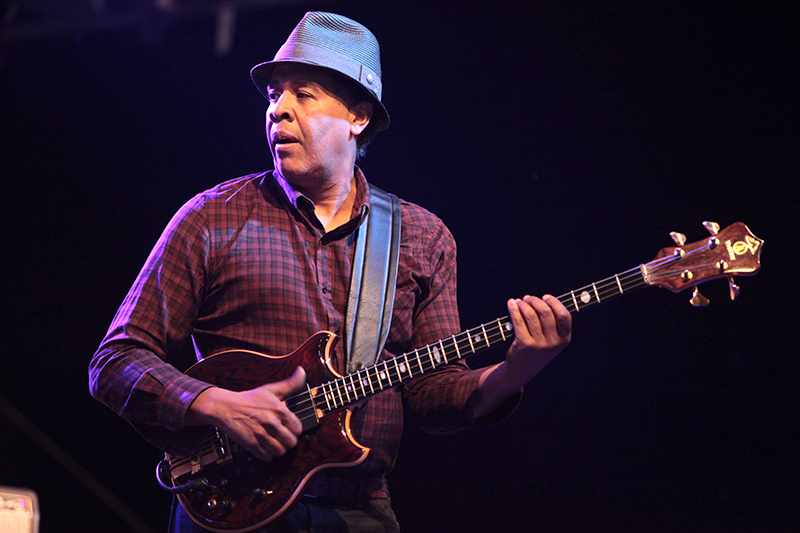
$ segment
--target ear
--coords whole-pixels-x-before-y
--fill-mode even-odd
[[[363,100],[355,105],[351,110],[353,117],[351,121],[351,135],[358,135],[364,131],[370,122],[373,112],[373,104],[367,100]]]

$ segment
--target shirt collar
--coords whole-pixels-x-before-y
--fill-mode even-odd
[[[323,239],[328,242],[335,240],[351,233],[363,223],[369,211],[370,203],[369,186],[363,173],[359,167],[355,165],[354,170],[356,193],[350,221],[326,234]],[[316,229],[324,233],[324,229],[314,213],[314,202],[292,186],[276,169],[272,173],[276,183],[283,192],[294,210],[300,214]]]

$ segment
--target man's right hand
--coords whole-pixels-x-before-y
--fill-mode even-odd
[[[288,379],[264,385],[250,390],[237,392],[215,387],[207,389],[198,395],[186,413],[185,425],[215,425],[241,446],[260,460],[267,461],[280,457],[297,444],[298,438],[302,431],[302,424],[298,417],[283,403],[284,399],[303,389],[305,385],[306,375],[301,366]]]

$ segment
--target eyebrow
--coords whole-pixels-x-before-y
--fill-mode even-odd
[[[322,84],[309,78],[302,77],[300,78],[293,78],[282,82],[275,78],[272,79],[267,83],[266,87],[273,87],[286,85],[305,86],[315,85],[316,86],[322,86]]]

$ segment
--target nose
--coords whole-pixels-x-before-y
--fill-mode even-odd
[[[290,119],[291,115],[290,113],[291,109],[288,100],[286,92],[284,92],[269,104],[267,111],[267,117],[271,122],[276,123],[282,120]]]

